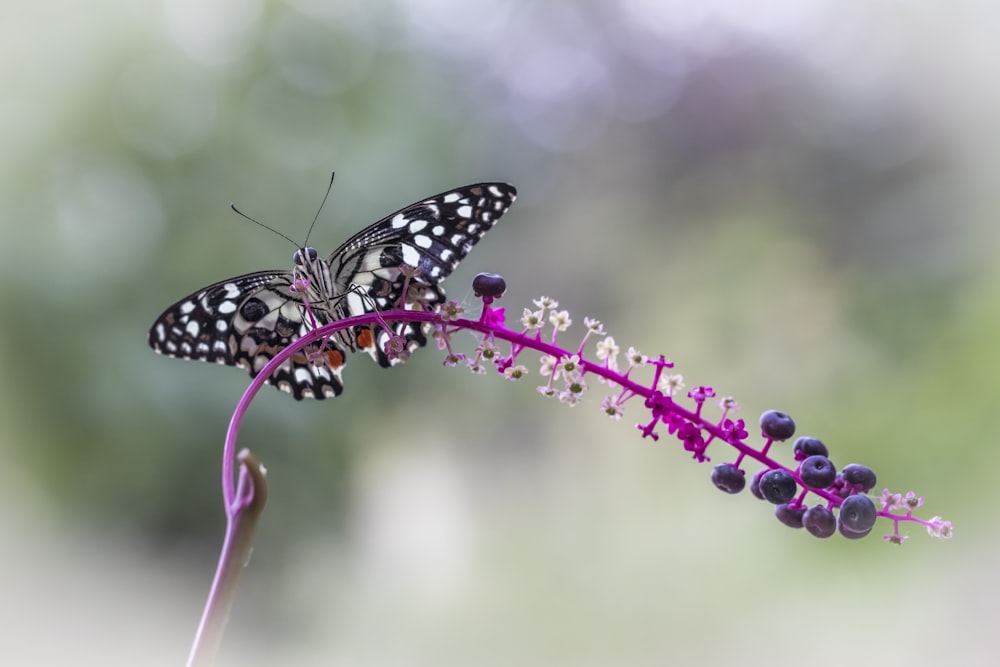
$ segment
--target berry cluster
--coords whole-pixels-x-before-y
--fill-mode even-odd
[[[520,332],[506,327],[504,309],[491,305],[505,293],[506,285],[502,277],[491,274],[478,274],[473,283],[475,295],[483,300],[483,310],[478,321],[462,319],[463,307],[450,301],[439,310],[440,321],[433,324],[438,347],[446,353],[445,366],[464,364],[475,373],[483,374],[491,363],[506,379],[519,380],[530,374],[527,366],[520,362],[526,349],[539,353],[539,373],[546,383],[538,387],[538,392],[574,407],[584,401],[592,380],[614,389],[599,403],[603,412],[613,419],[622,419],[625,404],[636,397],[642,400],[652,419],[636,425],[643,437],[659,440],[658,426],[662,424],[698,462],[708,462],[707,448],[716,441],[737,451],[736,461],[715,466],[710,477],[716,486],[729,494],[744,490],[747,478],[742,466],[749,457],[765,466],[751,477],[751,494],[776,505],[775,515],[783,524],[825,539],[837,532],[850,540],[868,536],[879,517],[892,521],[894,531],[883,539],[900,545],[906,538],[899,531],[901,523],[924,525],[932,536],[951,538],[952,524],[938,516],[926,521],[912,515],[924,502],[913,493],[899,494],[883,490],[879,499],[881,510],[868,495],[876,485],[876,475],[869,467],[852,463],[838,471],[829,457],[827,447],[815,437],[798,437],[793,446],[796,467],[788,468],[768,456],[773,443],[792,439],[796,424],[787,414],[772,410],[763,413],[759,423],[764,443],[759,449],[748,443],[745,420],[729,418],[740,406],[731,396],[717,400],[722,415],[713,421],[702,415],[703,405],[716,394],[710,386],[696,386],[685,395],[695,403],[692,410],[676,401],[685,385],[681,374],[665,373],[675,365],[663,357],[652,359],[629,347],[620,365],[621,348],[596,319],[584,318],[586,331],[578,347],[567,349],[557,344],[558,337],[572,326],[572,318],[555,300],[545,297],[534,300],[534,309],[524,308]],[[453,351],[450,334],[464,329],[483,334],[473,356]],[[652,367],[652,381],[638,382],[632,376],[641,367]],[[602,337],[596,342],[593,359],[586,358],[587,346],[591,337]],[[510,344],[506,355],[499,345],[503,340]],[[819,499],[812,504],[805,502],[810,495]]]
[[[855,539],[867,536],[874,527],[879,512],[867,494],[876,484],[876,474],[867,466],[851,463],[838,472],[830,459],[827,447],[818,439],[802,435],[793,444],[794,457],[798,464],[794,471],[783,468],[762,468],[751,478],[750,491],[756,498],[776,504],[775,517],[791,528],[804,528],[812,535],[821,538],[831,537],[837,530],[846,538]],[[789,440],[795,432],[795,424],[791,417],[779,411],[769,410],[762,414],[760,421],[762,436],[768,439],[764,452],[773,442]],[[726,493],[739,493],[745,486],[745,472],[735,463],[724,463],[714,467],[711,477],[714,484]],[[804,501],[810,492],[819,494],[825,501],[809,507]],[[830,495],[840,499],[838,517],[833,512],[836,502]],[[898,543],[904,539],[897,532],[889,538]]]

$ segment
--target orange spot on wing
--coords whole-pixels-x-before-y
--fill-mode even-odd
[[[326,352],[326,356],[331,369],[337,369],[344,365],[344,356],[339,350],[331,349]]]
[[[365,350],[374,346],[374,337],[370,329],[363,329],[357,333],[357,345]]]

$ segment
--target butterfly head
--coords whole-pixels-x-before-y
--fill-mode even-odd
[[[315,248],[309,247],[305,247],[295,251],[293,255],[293,262],[296,267],[302,267],[315,262],[318,260],[318,253]]]

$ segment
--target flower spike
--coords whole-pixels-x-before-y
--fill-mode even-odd
[[[520,332],[506,327],[501,309],[492,308],[493,299],[482,286],[503,279],[492,274],[479,274],[474,289],[481,297],[484,311],[477,322],[456,318],[455,308],[446,307],[440,318],[456,329],[469,328],[482,336],[475,355],[467,361],[472,371],[483,374],[490,363],[507,379],[519,379],[528,373],[528,364],[519,361],[527,351],[536,351],[539,374],[545,383],[537,387],[542,396],[555,397],[571,407],[586,403],[590,378],[618,390],[599,401],[600,408],[610,419],[621,420],[628,402],[638,397],[651,418],[636,425],[642,437],[658,441],[660,424],[699,463],[709,462],[713,455],[722,456],[728,447],[735,451],[733,460],[715,466],[711,476],[714,485],[730,494],[742,491],[749,477],[743,465],[753,461],[763,467],[749,479],[752,494],[775,505],[775,517],[782,523],[825,539],[838,532],[845,538],[856,539],[870,534],[878,518],[891,522],[893,531],[882,539],[899,545],[907,538],[899,532],[901,524],[922,524],[932,535],[948,539],[953,533],[952,524],[938,517],[923,521],[912,514],[925,501],[911,492],[900,494],[884,490],[876,505],[868,495],[876,484],[876,475],[869,467],[852,463],[838,471],[830,461],[828,449],[816,437],[800,436],[792,448],[794,463],[786,466],[770,455],[796,434],[796,423],[784,412],[769,410],[760,415],[761,444],[752,445],[746,422],[733,417],[741,405],[729,395],[714,400],[720,414],[712,420],[702,412],[716,396],[715,388],[699,384],[685,392],[684,374],[673,372],[674,363],[661,356],[651,360],[633,347],[626,348],[624,370],[619,369],[620,346],[597,319],[583,318],[585,330],[578,345],[564,346],[556,343],[574,324],[568,310],[558,310],[559,302],[546,296],[533,300],[534,308],[526,307],[519,321]],[[633,374],[652,366],[651,378],[640,382]],[[447,366],[457,354],[448,345]],[[679,400],[683,396],[693,404],[686,408]],[[602,336],[588,347],[590,336]],[[542,330],[549,327],[550,334],[543,338]]]

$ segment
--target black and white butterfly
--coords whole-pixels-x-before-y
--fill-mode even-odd
[[[200,290],[169,307],[155,321],[147,338],[152,349],[165,355],[242,367],[255,377],[278,352],[314,327],[356,315],[396,307],[431,309],[445,301],[441,283],[513,203],[517,190],[506,183],[480,183],[448,191],[407,206],[360,231],[325,259],[309,246],[294,252],[292,270],[260,271],[221,281]],[[343,391],[342,371],[347,351],[365,350],[384,368],[396,363],[400,356],[386,354],[385,345],[392,335],[404,337],[406,354],[427,343],[426,330],[416,324],[396,324],[392,333],[381,327],[356,327],[305,348],[271,374],[267,381],[298,399],[334,397]],[[291,288],[301,278],[309,281],[304,293]],[[309,319],[303,295],[315,320]]]

